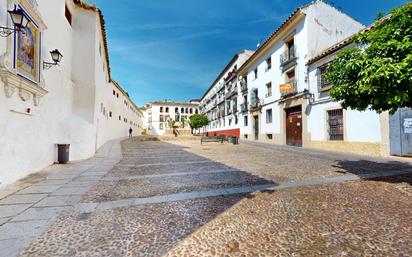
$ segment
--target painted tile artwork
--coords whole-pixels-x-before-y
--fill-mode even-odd
[[[25,77],[33,81],[38,82],[39,52],[39,32],[33,23],[30,22],[27,27],[23,28],[23,33],[18,33],[17,39],[16,54],[16,67],[18,72]]]

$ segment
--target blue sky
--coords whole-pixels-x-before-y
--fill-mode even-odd
[[[103,10],[105,16],[107,31],[112,73],[112,77],[120,83],[129,93],[132,98],[139,106],[150,101],[165,100],[187,101],[196,98],[200,98],[229,60],[239,51],[245,49],[255,50],[258,42],[263,42],[280,24],[287,17],[299,6],[308,2],[300,0],[295,1],[285,0],[115,0],[87,0]],[[409,1],[403,0],[376,0],[372,1],[350,0],[335,0],[333,4],[364,24],[369,24],[373,22],[378,12],[386,13],[393,8]]]

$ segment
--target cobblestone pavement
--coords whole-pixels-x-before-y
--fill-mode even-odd
[[[120,143],[114,142],[105,147],[94,159],[65,166],[55,166],[0,191],[0,256],[261,256],[412,256],[412,165],[393,159],[381,159],[286,147],[243,142],[239,145],[209,143],[202,146],[196,141],[151,142],[134,139]]]

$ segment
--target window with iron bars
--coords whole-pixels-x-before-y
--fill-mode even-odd
[[[318,83],[320,91],[325,91],[330,89],[331,85],[327,80],[326,76],[325,75],[327,69],[329,65],[329,63],[327,63],[318,68]]]
[[[343,141],[344,139],[344,126],[343,113],[343,109],[334,109],[336,110],[332,110],[328,111],[328,126],[329,140],[336,141]]]

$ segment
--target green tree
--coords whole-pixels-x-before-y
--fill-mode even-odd
[[[393,114],[398,108],[407,107],[412,108],[412,2],[391,11],[389,15],[379,20],[373,25],[371,29],[357,35],[352,40],[358,47],[344,50],[338,54],[336,58],[332,61],[326,73],[327,80],[333,85],[331,89],[330,94],[334,99],[339,100],[344,108],[349,108],[360,110],[372,109],[380,113],[384,111],[389,111]]]
[[[168,119],[168,122],[167,120],[169,128],[174,128],[176,123],[176,121],[172,119]]]
[[[192,134],[194,129],[198,129],[204,126],[208,125],[209,122],[207,116],[203,114],[193,114],[189,119],[189,124],[192,130]]]

